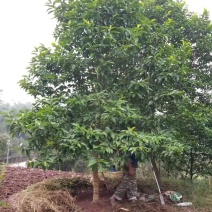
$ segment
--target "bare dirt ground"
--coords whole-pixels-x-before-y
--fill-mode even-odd
[[[14,205],[17,198],[18,192],[25,189],[30,185],[35,183],[40,182],[46,179],[60,177],[69,177],[71,178],[75,176],[85,176],[81,174],[77,174],[69,172],[48,171],[44,171],[41,169],[30,169],[18,167],[7,167],[5,175],[0,188],[0,199],[1,201],[0,212],[15,212],[16,210],[9,207],[5,207],[1,204],[5,202]],[[161,206],[159,201],[147,203],[138,204],[133,202],[129,208],[129,203],[125,203],[119,204],[113,209],[110,204],[109,199],[113,192],[113,190],[108,190],[103,186],[100,191],[100,204],[92,204],[92,189],[80,190],[76,198],[76,204],[82,208],[86,212],[119,212],[123,211],[136,212],[143,211],[154,212],[158,212],[162,211],[167,212],[177,211],[188,212],[198,212],[198,210],[191,208],[184,207],[179,209],[175,207],[170,203],[164,207]],[[208,209],[204,212],[211,212]]]

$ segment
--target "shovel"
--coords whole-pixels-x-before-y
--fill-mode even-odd
[[[165,205],[164,197],[163,196],[161,192],[157,177],[154,169],[152,163],[152,161],[150,160],[152,168],[154,175],[157,185],[159,193],[160,201],[161,201],[161,205]]]

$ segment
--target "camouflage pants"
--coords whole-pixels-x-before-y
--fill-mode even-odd
[[[115,191],[114,196],[119,201],[123,199],[124,195],[127,194],[127,197],[129,201],[138,199],[136,198],[137,190],[137,186],[136,175],[132,176],[131,176],[128,172],[124,174],[122,181]]]

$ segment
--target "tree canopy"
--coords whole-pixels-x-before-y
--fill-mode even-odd
[[[29,150],[38,150],[46,164],[52,154],[56,160],[65,152],[69,154],[89,154],[89,164],[92,168],[94,175],[94,179],[98,178],[98,168],[107,167],[114,156],[120,158],[128,151],[135,152],[138,156],[149,155],[154,161],[158,157],[162,158],[164,162],[177,160],[185,153],[188,162],[193,160],[198,155],[207,153],[202,161],[211,164],[211,97],[212,25],[206,10],[200,16],[189,11],[184,2],[168,0],[77,0],[73,1],[55,0],[49,0],[47,4],[49,13],[53,13],[57,23],[54,32],[55,41],[50,48],[41,45],[34,50],[32,59],[28,69],[28,73],[20,82],[20,86],[37,99],[32,109],[21,114],[15,119],[11,121],[11,131],[16,132],[24,132],[29,134]],[[98,181],[94,180],[94,193],[98,193]],[[190,153],[196,151],[192,158]],[[98,194],[93,200],[98,200]]]

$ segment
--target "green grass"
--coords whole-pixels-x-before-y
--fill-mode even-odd
[[[182,194],[183,196],[183,201],[188,202],[192,202],[194,207],[195,208],[199,210],[197,211],[212,211],[212,176],[197,178],[199,179],[194,179],[192,182],[188,179],[179,179],[171,177],[169,178],[165,177],[163,172],[161,182],[162,180],[162,184],[161,188],[162,192],[164,192],[168,190],[176,191]],[[153,192],[158,192],[157,186],[150,166],[146,165],[138,169],[137,178],[138,176],[138,186],[140,189],[145,188],[150,188],[148,189],[155,191]]]
[[[1,200],[0,203],[0,207],[6,207],[4,208],[10,207],[9,204],[8,205],[5,201]]]
[[[212,209],[212,186],[210,180],[210,178],[204,178],[206,179],[201,179],[195,180],[193,181],[195,182],[191,183],[190,191],[192,199],[196,207],[200,208],[204,208],[206,207]]]
[[[4,164],[0,164],[0,185],[1,187],[1,183],[4,178],[5,174],[6,166]]]
[[[162,184],[161,188],[162,192],[164,192],[168,190],[176,191],[182,194],[183,196],[183,201],[186,202],[192,202],[193,206],[197,209],[201,211],[205,211],[207,209],[212,211],[212,177],[208,177],[206,178],[196,179],[191,182],[190,180],[184,180],[169,178],[162,178]],[[158,192],[157,186],[155,180],[151,176],[147,178],[138,178],[138,188],[143,189],[147,189],[151,190],[155,192]]]

